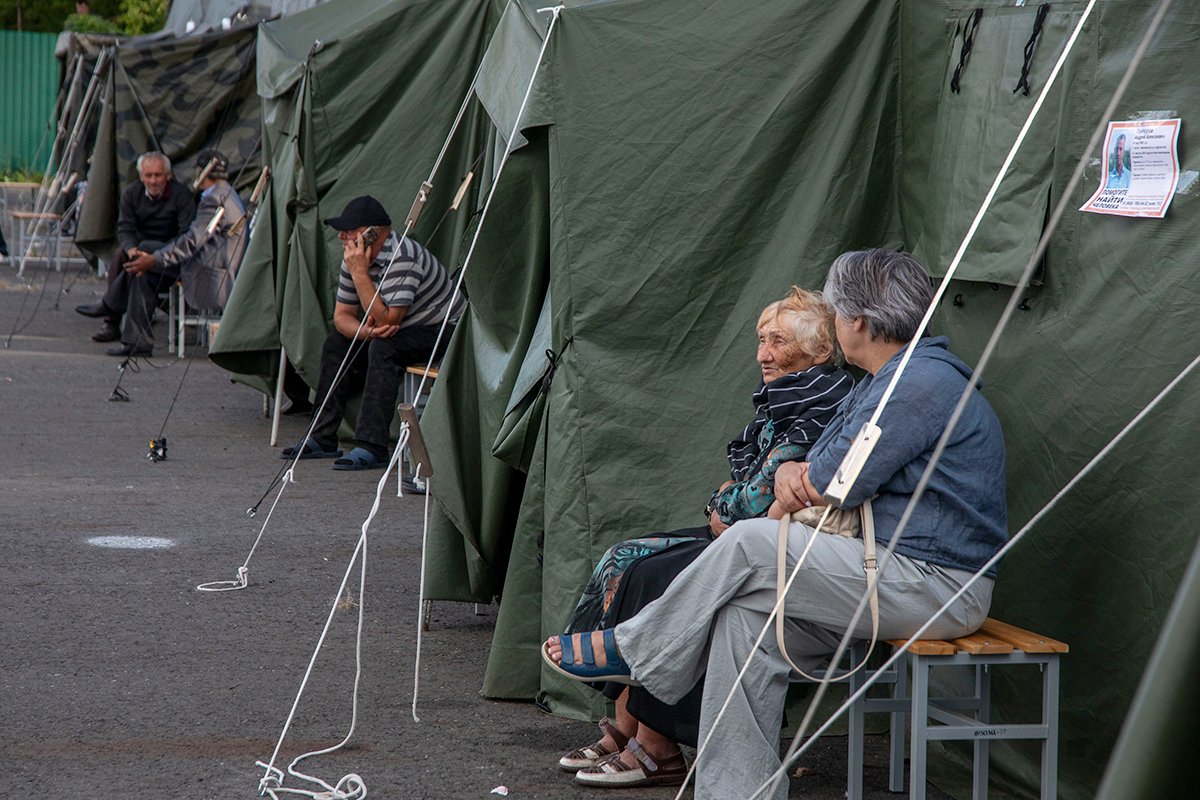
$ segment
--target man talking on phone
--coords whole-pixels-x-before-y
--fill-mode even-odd
[[[311,436],[280,453],[283,459],[333,458],[334,470],[365,470],[387,465],[390,430],[404,369],[412,365],[424,365],[432,354],[441,322],[449,315],[451,327],[461,315],[465,302],[461,296],[452,304],[453,286],[447,271],[433,255],[411,239],[400,240],[392,230],[390,218],[379,200],[366,195],[351,199],[340,216],[328,218],[324,222],[336,231],[343,248],[332,329],[323,345],[316,397],[317,415]],[[343,455],[336,436],[348,399],[361,389],[362,397],[351,450]],[[350,352],[345,376],[334,386],[334,379]],[[453,329],[449,327],[438,350],[443,350]]]

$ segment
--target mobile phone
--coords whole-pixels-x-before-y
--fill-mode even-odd
[[[379,239],[379,228],[375,226],[368,226],[364,231],[362,235],[362,246],[365,248],[369,247]]]

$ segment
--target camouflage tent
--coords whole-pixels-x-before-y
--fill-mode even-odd
[[[103,101],[81,127],[81,146],[66,155],[63,171],[86,173],[87,189],[81,207],[76,243],[106,256],[115,242],[114,232],[119,194],[125,183],[136,178],[135,157],[150,148],[164,152],[176,164],[176,177],[186,180],[192,176],[191,161],[200,150],[215,146],[229,157],[231,176],[242,191],[255,182],[260,165],[261,110],[255,91],[256,37],[260,21],[319,4],[322,0],[240,2],[209,0],[173,3],[163,32],[127,39],[81,34],[62,34],[57,49],[67,80],[86,84],[92,78],[102,50],[107,53],[97,80],[101,81]],[[65,108],[66,128],[72,127],[78,108]]]
[[[114,245],[119,193],[126,183],[136,178],[136,157],[149,149],[162,151],[176,164],[176,176],[188,180],[192,173],[190,162],[199,151],[213,146],[230,158],[230,173],[240,190],[255,181],[260,164],[259,145],[261,118],[254,86],[256,25],[176,39],[147,38],[127,40],[114,48],[105,80],[104,102],[96,120],[96,139],[87,173],[87,186],[75,241],[93,252],[107,255]]]

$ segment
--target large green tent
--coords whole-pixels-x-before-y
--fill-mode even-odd
[[[564,624],[594,561],[609,544],[630,535],[694,524],[712,487],[723,479],[723,443],[745,420],[755,379],[752,324],[760,308],[792,285],[820,286],[829,261],[844,249],[884,244],[910,247],[941,276],[1086,2],[1054,3],[1038,27],[1039,7],[1001,1],[857,0],[698,4],[686,0],[600,0],[568,4],[557,24],[466,279],[472,304],[450,347],[423,423],[435,462],[428,598],[502,602],[483,692],[492,697],[535,698],[558,714],[594,716],[596,700],[541,671],[536,644]],[[1165,220],[1137,220],[1068,211],[985,378],[985,392],[1003,419],[1009,448],[1008,496],[1013,531],[1021,527],[1195,355],[1197,290],[1187,268],[1200,256],[1191,112],[1200,109],[1200,90],[1181,66],[1195,61],[1200,8],[1176,3],[1112,118],[1182,117],[1183,179]],[[270,378],[280,343],[310,381],[330,313],[335,249],[317,221],[359,191],[377,191],[393,209],[405,209],[441,142],[491,26],[480,21],[461,59],[409,59],[399,42],[437,38],[395,35],[397,46],[383,49],[348,15],[317,16],[319,9],[265,28],[259,58],[268,154],[277,175],[213,358],[234,371]],[[1001,566],[994,614],[1071,643],[1063,685],[1060,793],[1067,798],[1092,796],[1196,540],[1190,480],[1198,436],[1188,424],[1191,377],[1053,509]],[[1154,0],[1108,0],[1093,13],[933,323],[969,362],[977,358],[1157,4]],[[503,140],[514,121],[549,21],[534,1],[510,4],[485,55],[476,91]],[[993,767],[1014,795],[1029,796],[1035,751],[996,743]],[[995,676],[999,713],[1030,716],[1035,676]],[[364,5],[363,19],[431,20],[429,3]],[[477,125],[431,205],[435,217],[484,134]],[[1079,208],[1100,180],[1098,152],[1067,207]],[[966,18],[982,7],[969,58],[962,56]],[[436,31],[483,14],[459,5]],[[328,28],[317,34],[288,27],[309,14]],[[434,237],[434,252],[455,263],[458,247]],[[1032,92],[1014,91],[1025,72]]]
[[[399,227],[435,160],[473,78],[496,16],[491,0],[455,3],[426,0],[333,0],[309,10],[259,26],[257,88],[262,103],[264,161],[271,166],[273,174],[251,242],[210,356],[251,384],[264,388],[277,371],[280,346],[306,382],[315,386],[322,341],[331,323],[339,251],[334,234],[320,220],[338,213],[350,198],[369,193],[381,200]],[[468,201],[457,214],[442,217],[462,178],[486,144],[482,115],[476,110],[466,116],[449,146],[428,204],[431,209],[412,233],[448,265],[454,265],[470,215]]]
[[[819,287],[831,258],[844,249],[884,244],[908,246],[941,275],[1086,3],[1054,3],[1034,38],[1038,6],[988,0],[967,5],[923,0],[697,4],[683,0],[612,0],[567,6],[555,30],[522,131],[528,143],[512,156],[468,280],[473,309],[452,345],[423,425],[434,450],[434,516],[427,590],[434,599],[485,600],[498,593],[502,601],[483,692],[492,697],[535,698],[559,714],[595,716],[596,701],[541,670],[536,644],[563,626],[596,557],[619,538],[696,523],[709,491],[723,479],[722,444],[743,423],[754,382],[752,326],[758,310],[793,283]],[[1196,60],[1200,8],[1176,3],[1112,118],[1182,117],[1183,181],[1165,220],[1138,220],[1076,212],[1101,179],[1097,152],[985,379],[985,392],[1003,419],[1009,450],[1008,498],[1013,531],[1020,528],[1195,355],[1197,289],[1189,268],[1200,256],[1191,111],[1200,111],[1200,89],[1182,67]],[[1092,796],[1194,544],[1198,498],[1190,489],[1198,435],[1186,422],[1197,381],[1189,377],[1130,438],[1057,504],[1001,566],[994,614],[1071,643],[1063,685],[1060,791],[1064,797]],[[1157,4],[1149,0],[1111,0],[1096,8],[933,323],[969,362],[977,358]],[[514,79],[481,91],[498,125],[514,118],[519,85],[546,29],[533,4],[521,4],[499,29],[486,61],[506,66]],[[1020,797],[1037,774],[1033,749],[994,744],[994,772]],[[1035,676],[996,676],[996,707],[1018,717],[1036,712]],[[984,10],[956,92],[948,85],[962,57],[965,18],[979,6]],[[1013,91],[1025,70],[1032,92]]]

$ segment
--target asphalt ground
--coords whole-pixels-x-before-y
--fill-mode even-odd
[[[117,360],[88,338],[99,326],[71,309],[101,296],[102,283],[82,270],[55,273],[38,266],[18,280],[10,263],[0,271],[0,387],[0,519],[0,798],[253,798],[280,735],[372,504],[379,473],[338,473],[321,461],[301,462],[249,563],[249,588],[227,593],[199,593],[198,582],[233,579],[258,535],[273,493],[253,520],[244,513],[268,488],[282,465],[258,392],[234,383],[195,347],[184,361],[159,356],[120,376]],[[509,798],[672,798],[674,789],[607,791],[577,787],[554,764],[560,752],[596,739],[593,725],[546,716],[531,703],[495,702],[478,695],[497,608],[436,602],[421,654],[419,724],[412,715],[423,497],[398,497],[390,486],[369,533],[365,595],[353,574],[275,764],[282,766],[299,753],[336,745],[351,723],[358,603],[366,604],[355,733],[346,747],[300,767],[332,784],[349,772],[362,776],[371,798],[496,798],[493,788],[506,786]],[[845,738],[831,736],[816,745],[791,783],[791,797],[842,800],[845,789]],[[887,799],[885,737],[867,737],[867,798]],[[166,540],[160,548],[115,548],[96,545],[97,537],[151,537]],[[162,431],[168,440],[167,461],[148,461],[148,442]],[[300,437],[307,420],[283,417],[281,444]],[[129,402],[108,401],[119,376]],[[158,353],[165,351],[165,329],[158,326]]]

